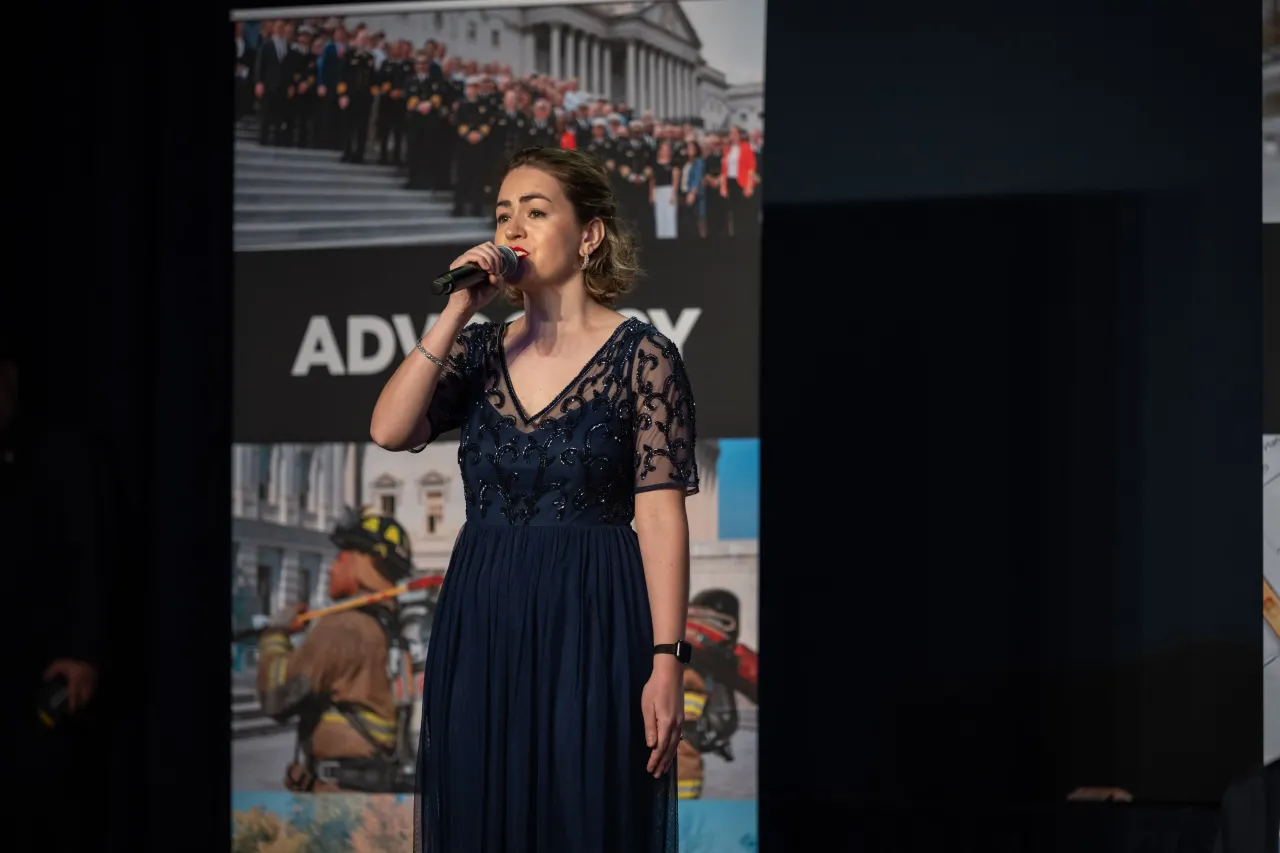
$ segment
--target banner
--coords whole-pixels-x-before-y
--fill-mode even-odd
[[[1277,663],[1280,658],[1280,600],[1276,599],[1280,587],[1280,435],[1266,435],[1262,440],[1263,470],[1263,665],[1264,721],[1263,739],[1264,763],[1280,759],[1280,667]]]
[[[763,174],[764,0],[535,5],[440,0],[394,16],[364,14],[357,5],[281,21],[245,9],[233,13],[237,102],[234,120],[235,356],[231,597],[233,852],[354,853],[407,849],[413,834],[412,789],[398,773],[372,775],[357,786],[333,737],[378,754],[415,756],[421,719],[420,688],[436,603],[465,514],[456,440],[447,435],[418,454],[390,453],[368,442],[369,417],[382,385],[445,305],[426,285],[468,247],[494,237],[493,210],[501,161],[512,149],[532,144],[579,148],[600,159],[638,236],[644,278],[617,310],[647,322],[678,343],[697,399],[701,493],[690,499],[691,595],[687,638],[696,650],[685,680],[686,737],[678,759],[680,847],[683,853],[756,849],[758,419],[760,186]],[[336,705],[285,695],[322,652],[307,645],[315,627],[341,613],[373,613],[366,589],[337,588],[350,544],[343,534],[358,507],[413,571],[387,594],[397,602],[394,629],[347,663],[389,686]],[[310,613],[286,641],[260,630],[302,604]],[[507,320],[518,312],[497,300],[476,321]]]
[[[367,440],[371,408],[388,376],[435,319],[445,299],[431,296],[426,285],[468,246],[390,247],[376,250],[320,250],[240,253],[235,262],[234,436],[248,442]],[[720,241],[658,241],[643,251],[644,278],[618,309],[653,325],[681,348],[698,399],[700,431],[710,436],[741,437],[756,435],[758,392],[759,252],[727,250]],[[497,299],[476,319],[501,321],[518,315],[516,309]]]

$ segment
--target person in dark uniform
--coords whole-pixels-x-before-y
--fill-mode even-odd
[[[591,136],[582,150],[596,158],[606,169],[610,171],[610,163],[616,170],[615,151],[613,142],[608,135],[607,120],[601,117],[597,117],[591,121]]]
[[[345,150],[344,139],[342,132],[344,115],[339,105],[339,90],[342,86],[343,68],[352,48],[348,41],[348,33],[342,26],[334,30],[333,40],[325,46],[320,63],[320,84],[317,89],[321,130],[320,136],[323,147],[335,150]]]
[[[490,112],[495,114],[501,110],[503,105],[503,94],[498,91],[495,81],[488,73],[480,75],[480,85],[479,92],[480,98],[489,109]]]
[[[256,66],[256,54],[253,48],[248,45],[243,34],[244,23],[237,20],[234,24],[235,75],[235,108],[234,115],[236,122],[253,111],[253,92],[254,86],[253,73]]]
[[[413,73],[405,83],[407,117],[409,182],[407,188],[422,190],[446,190],[449,186],[450,157],[453,143],[450,115],[452,89],[441,75],[432,76],[430,71],[431,61],[429,55],[424,52],[415,56]]]
[[[653,239],[654,226],[651,205],[649,201],[649,184],[652,173],[652,154],[644,139],[644,126],[640,120],[633,119],[630,123],[626,146],[619,152],[619,174],[628,184],[619,199],[620,204],[636,230],[641,245],[648,245]]]
[[[352,49],[347,51],[341,67],[341,77],[338,87],[338,105],[341,112],[343,151],[342,162],[359,163],[363,162],[369,131],[369,123],[374,100],[374,84],[375,62],[373,54],[368,50],[369,36],[362,32]]]
[[[389,54],[377,75],[379,93],[377,127],[379,150],[379,163],[385,165],[392,163],[398,166],[403,165],[406,158],[405,145],[406,109],[405,84],[414,71],[414,61],[408,54],[408,42],[396,42],[390,46]]]
[[[494,126],[493,135],[497,157],[493,165],[494,176],[489,183],[491,188],[499,181],[511,156],[522,147],[528,147],[526,130],[530,120],[518,110],[519,94],[515,89],[508,89],[503,96],[502,110],[498,112]]]
[[[297,649],[289,639],[303,629],[296,619],[306,604],[289,607],[275,614],[258,641],[257,687],[263,711],[280,722],[299,719],[297,759],[286,768],[284,782],[289,790],[321,793],[347,790],[377,793],[412,790],[412,776],[402,772],[414,762],[409,747],[406,702],[411,706],[413,695],[404,685],[412,683],[412,666],[397,642],[401,632],[394,598],[356,609],[337,612],[316,620]],[[340,551],[330,568],[329,597],[338,600],[385,591],[405,581],[413,572],[409,539],[397,520],[379,514],[351,512],[337,524],[331,538]]]
[[[671,144],[672,152],[672,162],[683,171],[689,159],[689,139],[681,132],[679,127],[675,125],[667,125],[665,129],[667,137]]]
[[[463,99],[458,102],[454,117],[456,130],[455,151],[455,191],[454,216],[480,216],[487,205],[485,190],[486,181],[491,179],[488,140],[492,128],[493,112],[479,97],[479,78],[471,77],[466,80]]]
[[[630,172],[629,164],[630,160],[631,142],[627,125],[621,124],[612,139],[614,167],[610,173],[610,179],[613,192],[619,203],[620,209],[625,208],[625,195],[629,185],[626,177]]]
[[[618,163],[618,150],[615,140],[608,135],[608,120],[600,116],[592,120],[592,137],[586,148],[586,152],[600,162],[604,167],[609,177],[611,185],[616,186]]]
[[[570,120],[566,123],[566,130],[574,134],[577,150],[585,150],[590,143],[593,135],[593,127],[590,114],[590,105],[584,102],[579,104],[574,114],[569,117]]]
[[[522,147],[558,147],[558,135],[551,102],[545,98],[540,98],[533,104],[533,118],[528,122],[525,132],[527,140]]]
[[[312,52],[312,34],[309,28],[304,27],[299,31],[296,42],[291,46],[289,74],[293,91],[290,103],[290,142],[293,146],[309,148],[313,144],[315,129],[317,67],[318,57]]]
[[[254,93],[259,105],[259,145],[283,145],[289,114],[289,105],[291,80],[289,76],[289,44],[286,39],[287,25],[283,22],[276,22],[268,26],[264,22],[264,38],[257,53],[254,71]]]

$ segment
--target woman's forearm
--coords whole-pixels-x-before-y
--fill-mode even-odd
[[[388,450],[403,450],[421,443],[427,438],[422,432],[426,413],[442,372],[441,367],[415,348],[405,358],[380,393],[371,418],[370,436],[375,443]],[[470,318],[446,309],[420,341],[424,350],[442,361],[447,358],[457,337]]]
[[[685,638],[689,588],[689,534],[684,491],[676,489],[661,489],[637,494],[635,520],[651,611],[655,644],[672,643]]]

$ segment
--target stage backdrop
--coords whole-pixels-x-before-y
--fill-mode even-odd
[[[1276,598],[1280,590],[1280,435],[1263,436],[1263,565],[1264,585],[1263,666],[1264,723],[1263,728],[1264,762],[1280,759],[1280,663],[1280,601]]]
[[[758,456],[759,190],[732,205],[710,189],[696,197],[647,185],[618,168],[670,150],[675,165],[712,169],[731,133],[763,177],[764,0],[699,0],[529,7],[478,1],[423,3],[421,11],[379,16],[335,6],[314,17],[267,21],[250,9],[233,13],[237,96],[234,129],[235,360],[231,597],[233,849],[237,853],[388,851],[409,848],[412,796],[393,791],[305,793],[284,783],[297,746],[298,717],[269,715],[259,690],[280,664],[260,667],[256,633],[271,615],[299,601],[315,609],[330,605],[328,571],[338,552],[329,536],[345,507],[367,507],[394,519],[407,533],[416,579],[426,586],[401,596],[402,634],[413,676],[421,676],[438,587],[465,516],[454,441],[448,435],[420,454],[390,454],[367,441],[369,414],[382,384],[445,304],[426,285],[467,247],[493,238],[491,195],[501,148],[525,140],[583,148],[602,133],[615,153],[637,138],[639,154],[611,158],[626,213],[640,235],[645,279],[619,310],[651,323],[681,346],[698,400],[702,493],[689,501],[693,564],[690,637],[698,643],[685,714],[706,718],[696,748],[683,753],[679,771],[681,848],[686,853],[755,848]],[[373,68],[366,98],[348,84],[366,52]],[[413,60],[427,53],[426,80],[441,83],[419,98]],[[481,319],[506,320],[515,310],[495,301]],[[414,747],[420,708],[410,701],[406,729]],[[500,121],[505,93],[512,91],[517,118]],[[476,84],[475,103],[466,104],[468,79]],[[291,638],[295,648],[306,649],[306,631]]]

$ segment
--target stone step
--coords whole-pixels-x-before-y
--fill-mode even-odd
[[[234,191],[234,201],[236,205],[247,204],[338,205],[342,206],[423,203],[437,203],[452,206],[452,191],[436,191],[407,190],[402,187],[395,190],[383,190],[326,186],[290,186],[273,187],[236,187]]]
[[[327,187],[350,189],[366,189],[401,190],[405,179],[394,174],[379,174],[362,170],[351,173],[337,173],[320,175],[293,172],[283,173],[273,167],[252,166],[243,168],[235,168],[233,174],[235,189],[323,185]]]
[[[308,235],[298,235],[294,240],[282,235],[246,235],[236,234],[234,240],[234,252],[268,251],[292,251],[303,250],[443,245],[467,247],[493,238],[492,228],[478,228],[471,232],[425,232],[414,229],[385,229],[375,232],[363,232],[349,227],[345,236],[339,237]]]
[[[233,722],[242,721],[254,720],[267,717],[260,705],[255,702],[251,704],[237,705],[233,704],[231,710],[232,718]]]
[[[255,157],[274,160],[298,161],[329,160],[336,161],[341,155],[341,151],[325,148],[306,148],[263,146],[258,143],[256,135],[250,139],[238,138],[234,144],[235,157]]]
[[[388,222],[401,220],[449,218],[452,206],[450,202],[385,202],[353,204],[333,203],[274,204],[270,203],[253,203],[237,204],[234,209],[234,222],[239,223],[302,223],[341,220],[350,223],[374,220]]]
[[[315,158],[297,159],[281,158],[273,159],[254,154],[247,157],[237,154],[234,163],[235,174],[245,171],[255,172],[260,171],[282,176],[294,176],[306,181],[328,180],[332,177],[347,175],[357,177],[376,176],[402,181],[408,172],[395,167],[367,163],[361,164],[340,163],[340,154],[326,151],[330,156],[326,159]]]
[[[404,232],[441,233],[470,232],[482,227],[487,232],[492,230],[486,221],[476,217],[420,216],[411,218],[393,219],[373,219],[354,223],[341,218],[309,222],[286,222],[234,223],[235,235],[308,235],[322,237],[349,238],[354,230],[381,236],[390,229],[399,229]]]

